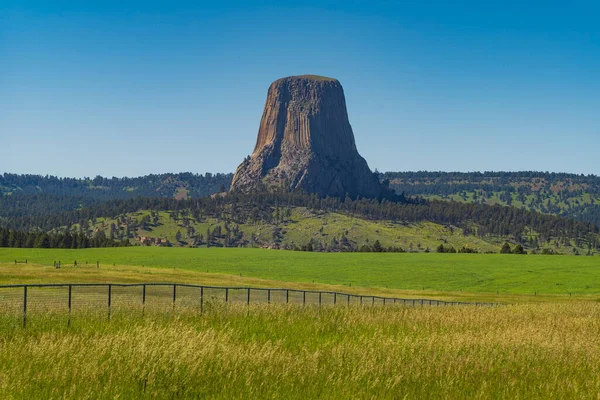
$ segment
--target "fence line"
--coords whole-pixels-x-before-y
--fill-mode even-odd
[[[356,294],[333,291],[327,291],[281,288],[266,288],[242,286],[221,286],[173,283],[58,283],[56,284],[18,284],[0,285],[0,305],[15,310],[21,308],[24,328],[27,324],[28,307],[36,305],[53,306],[52,310],[63,310],[68,312],[70,324],[71,312],[75,306],[74,297],[78,288],[83,296],[78,302],[93,308],[98,308],[98,303],[104,303],[109,321],[115,300],[120,300],[119,304],[138,304],[145,308],[150,297],[157,303],[167,299],[173,309],[178,302],[198,305],[203,313],[205,299],[222,300],[226,303],[245,303],[250,305],[254,294],[254,302],[278,303],[315,304],[348,305],[352,303],[373,306],[377,303],[386,306],[394,304],[413,307],[422,306],[448,306],[467,305],[479,307],[498,305],[494,303],[448,301],[418,298],[403,298]],[[52,289],[67,289],[66,293],[60,292],[61,298],[56,299]],[[137,289],[142,290],[138,293],[123,292],[123,289]],[[35,294],[39,296],[39,301],[30,297]]]

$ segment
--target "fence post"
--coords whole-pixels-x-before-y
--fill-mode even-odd
[[[203,312],[203,292],[204,288],[202,285],[200,288],[200,299],[201,315]]]
[[[303,307],[306,303],[306,291],[303,291]]]
[[[228,302],[229,300],[229,288],[226,288],[225,291],[225,301]]]
[[[372,296],[372,305],[374,305],[375,300],[375,296]]]
[[[71,320],[72,301],[72,285],[69,285],[68,288],[68,326],[70,326]]]
[[[271,296],[271,290],[269,289],[267,289],[267,296],[268,304],[270,304]]]
[[[350,303],[350,295],[347,295],[347,305],[351,304]]]
[[[110,322],[111,312],[111,305],[112,289],[112,285],[110,284],[108,284],[108,319]]]
[[[175,307],[176,299],[176,292],[177,286],[175,283],[173,286],[173,294],[172,296],[173,308]]]
[[[322,297],[322,293],[320,291],[319,293],[319,306],[321,306]]]
[[[23,327],[26,328],[27,318],[27,291],[28,287],[25,285],[24,284],[23,301]]]
[[[363,302],[363,297],[364,296],[360,295],[360,302],[361,306]]]
[[[142,316],[144,316],[145,312],[146,293],[146,284],[142,284]]]
[[[337,294],[338,293],[334,292],[334,299],[333,303],[336,304],[337,302]]]
[[[247,305],[250,305],[250,288],[247,288]]]
[[[286,304],[289,303],[289,289],[286,289]]]

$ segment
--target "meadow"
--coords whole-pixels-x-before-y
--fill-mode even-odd
[[[503,303],[499,306],[414,307],[399,305],[297,305],[232,302],[210,299],[200,308],[183,303],[142,309],[138,299],[115,306],[108,321],[104,291],[90,301],[99,300],[96,307],[79,307],[83,298],[78,296],[72,315],[67,314],[64,288],[56,299],[59,308],[45,308],[33,291],[25,329],[21,307],[0,309],[0,398],[430,398],[593,398],[600,393],[600,317],[598,257],[457,254],[341,253],[311,253],[255,249],[202,249],[133,247],[83,250],[35,249],[0,249],[0,284],[22,283],[175,282],[225,286],[284,287],[292,289],[329,290],[368,295]],[[58,259],[63,263],[59,270],[52,266]]]
[[[0,314],[0,397],[5,398],[370,398],[502,398],[519,399],[542,398],[596,398],[600,389],[600,305],[596,303],[573,303],[566,304],[526,304],[497,307],[420,308],[353,306],[319,308],[278,305],[248,307],[215,305],[201,315],[194,311],[179,310],[173,313],[115,314],[109,323],[105,318],[84,314],[75,316],[70,326],[39,316],[24,330],[15,319]]]
[[[94,265],[99,260],[101,270],[111,266],[119,267],[132,266],[193,273],[216,274],[224,281],[229,276],[275,281],[279,284],[313,284],[336,285],[383,290],[425,291],[481,294],[486,296],[497,295],[519,295],[594,296],[600,294],[600,258],[580,256],[503,255],[499,254],[375,253],[317,253],[254,249],[210,248],[206,249],[140,247],[72,250],[54,249],[0,249],[0,262],[7,265],[0,270],[0,283],[14,282],[21,283],[36,281],[35,269],[27,274],[19,273],[26,265],[9,265],[16,260],[48,266],[59,260],[65,265],[73,265],[75,260],[81,265]],[[36,282],[43,282],[51,276],[50,272],[43,276],[39,275]],[[151,277],[152,281],[169,279],[159,276]],[[75,274],[70,279],[83,279]]]

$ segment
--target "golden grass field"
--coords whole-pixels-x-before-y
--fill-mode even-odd
[[[202,309],[182,303],[143,310],[139,304],[127,303],[120,307],[114,306],[108,321],[104,291],[93,308],[75,308],[70,318],[66,312],[64,288],[57,299],[60,308],[36,307],[35,289],[30,292],[32,298],[27,317],[27,328],[23,328],[21,308],[0,308],[0,398],[249,398],[381,398],[434,399],[491,398],[514,399],[549,398],[599,398],[600,392],[600,305],[595,294],[581,293],[570,296],[554,293],[540,295],[447,290],[420,290],[267,279],[236,274],[205,272],[201,269],[154,267],[116,264],[65,266],[59,269],[37,263],[20,264],[0,263],[0,284],[45,283],[109,283],[172,282],[222,286],[242,286],[334,291],[379,296],[502,303],[495,307],[456,306],[448,307],[405,307],[401,305],[306,305],[226,303],[208,298]]]
[[[406,308],[399,306],[302,307],[279,305],[260,305],[252,306],[213,304],[201,315],[194,310],[180,309],[172,313],[115,314],[111,320],[90,314],[75,315],[70,326],[49,316],[35,317],[25,331],[16,317],[0,316],[0,392],[2,398],[353,398],[495,398],[518,399],[547,398],[597,398],[600,390],[600,304],[574,302],[569,304],[527,304],[493,307]]]

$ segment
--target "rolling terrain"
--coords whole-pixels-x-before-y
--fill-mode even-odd
[[[229,188],[233,175],[217,173],[196,174],[187,172],[188,173],[177,173],[153,174],[140,177],[124,178],[95,176],[95,178],[67,178],[45,175],[18,174],[6,173],[0,175],[0,194],[5,195],[46,195],[75,197],[99,200],[105,200],[141,197],[203,197]]]
[[[561,173],[527,172],[475,172],[471,173],[418,171],[420,172],[387,172],[380,175],[380,179],[389,180],[389,186],[398,193],[432,199],[493,205],[503,205],[555,215],[600,225],[600,177],[593,175],[581,175]]]
[[[199,247],[221,246],[230,247],[263,247],[312,251],[374,251],[447,252],[466,251],[483,253],[497,252],[504,242],[510,242],[513,248],[522,247],[531,252],[549,254],[597,254],[600,243],[598,227],[587,223],[510,207],[415,199],[401,197],[396,201],[381,200],[324,198],[300,192],[275,191],[247,193],[231,192],[227,194],[195,199],[155,198],[139,198],[106,201],[93,206],[57,213],[26,214],[26,208],[22,211],[25,215],[4,217],[0,223],[11,230],[30,232],[27,241],[17,240],[10,233],[0,234],[0,246],[15,247],[84,247],[65,237],[47,241],[50,245],[42,246],[29,244],[45,242],[37,235],[46,232],[53,235],[85,235],[95,243],[107,243],[105,239],[118,241],[129,240],[131,244]]]
[[[299,249],[310,244],[314,251],[346,251],[360,248],[365,245],[373,246],[377,241],[382,249],[397,248],[414,252],[434,252],[439,245],[458,250],[468,248],[478,252],[492,252],[497,253],[504,242],[499,238],[495,241],[485,241],[473,236],[465,236],[462,229],[428,222],[410,224],[390,221],[373,221],[325,211],[313,211],[303,207],[290,208],[289,214],[277,223],[264,221],[256,223],[228,224],[227,218],[209,217],[200,222],[187,220],[183,218],[174,219],[172,213],[164,212],[141,211],[127,214],[117,218],[99,218],[89,227],[94,231],[102,230],[109,237],[112,227],[126,227],[120,231],[129,229],[131,241],[136,244],[145,245],[168,245],[178,247],[229,247],[236,245],[240,247],[259,247],[289,249]],[[168,243],[161,243],[158,239],[166,239]],[[149,223],[142,223],[149,218],[153,220]],[[74,224],[73,229],[77,230],[78,226]],[[571,249],[560,248],[566,252]]]
[[[378,173],[380,180],[389,183],[389,187],[398,193],[432,199],[494,205],[504,205],[600,224],[600,177],[593,175],[584,175],[527,171],[519,172],[437,172],[419,171],[415,172],[392,172]],[[202,175],[187,173],[151,175],[132,178],[111,178],[98,176],[94,178],[60,178],[51,176],[27,175],[4,173],[0,178],[0,218],[21,215],[27,210],[28,215],[43,213],[73,210],[110,200],[140,197],[197,198],[229,190],[234,174],[208,173]]]

